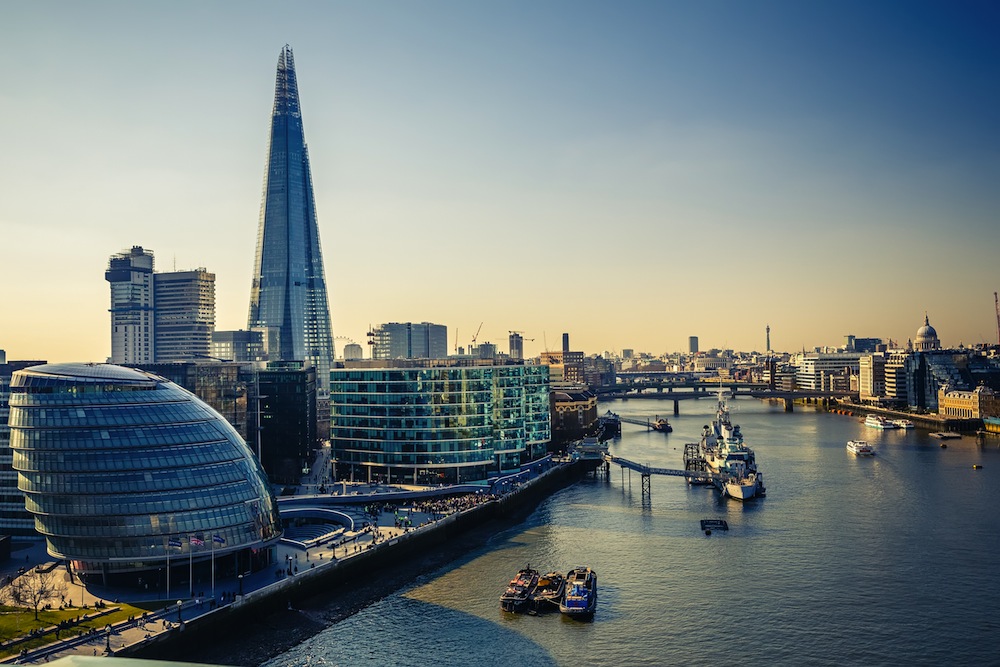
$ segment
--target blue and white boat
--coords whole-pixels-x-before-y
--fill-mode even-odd
[[[566,577],[565,591],[561,602],[559,606],[560,612],[568,616],[579,617],[592,617],[596,609],[597,597],[597,579],[596,574],[590,567],[578,567],[569,571]]]
[[[864,421],[865,426],[882,430],[890,430],[900,428],[896,424],[888,420],[881,416],[873,414],[869,414]]]

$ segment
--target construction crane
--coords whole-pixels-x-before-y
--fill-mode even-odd
[[[522,340],[530,341],[532,342],[536,339],[532,338],[525,338],[523,337],[524,331],[513,330],[509,330],[508,333],[511,334],[515,334],[522,335]]]
[[[474,335],[471,340],[471,347],[474,347],[478,338],[478,336],[480,332],[483,325],[483,322],[481,322]]]

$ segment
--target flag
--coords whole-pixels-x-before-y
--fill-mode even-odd
[[[204,546],[204,540],[196,536],[190,536],[190,544],[193,546]]]
[[[171,547],[176,548],[180,548],[182,547],[182,543],[180,540],[176,539],[170,539],[168,542],[168,546]]]
[[[225,540],[222,536],[218,535],[213,535],[213,542],[216,543],[221,544],[225,544]]]

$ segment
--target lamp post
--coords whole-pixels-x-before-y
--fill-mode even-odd
[[[178,618],[178,623],[182,623],[182,618],[181,614],[182,608],[183,603],[182,600],[178,600],[176,604],[177,604]]]
[[[106,652],[110,654],[111,650],[110,640],[112,631],[109,625],[107,629],[106,640]]]
[[[243,594],[243,581],[244,575],[239,573],[238,578],[239,590],[239,594],[242,598]]]

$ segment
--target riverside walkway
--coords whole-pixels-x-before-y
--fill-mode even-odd
[[[0,566],[0,574],[16,575],[36,567],[61,571],[66,586],[65,603],[83,614],[93,614],[98,606],[113,612],[119,603],[148,609],[147,614],[83,631],[78,627],[63,631],[61,639],[52,627],[45,630],[55,641],[0,660],[0,664],[40,664],[62,656],[114,655],[184,630],[185,625],[231,605],[239,606],[246,600],[284,590],[284,586],[307,571],[331,567],[366,552],[392,546],[402,536],[433,528],[438,522],[500,497],[560,466],[562,462],[546,459],[484,486],[406,488],[364,484],[338,485],[340,494],[311,493],[317,486],[303,486],[304,495],[282,496],[278,506],[299,510],[310,507],[322,512],[334,511],[343,515],[341,524],[310,535],[289,531],[290,537],[276,545],[275,562],[268,568],[239,577],[194,583],[185,582],[154,590],[123,589],[83,583],[47,554],[43,541],[21,542],[14,546],[12,558]],[[453,499],[441,496],[463,494]]]

